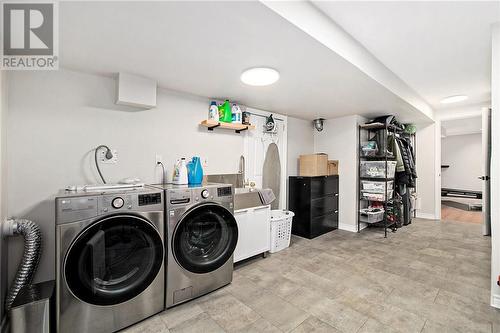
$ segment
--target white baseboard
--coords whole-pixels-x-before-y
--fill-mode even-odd
[[[417,210],[417,215],[416,213],[417,218],[428,219],[432,220],[436,220],[436,216],[433,214],[418,212]]]
[[[338,229],[353,232],[357,232],[357,225],[348,224],[344,223],[339,223]],[[360,230],[366,228],[366,225],[362,224],[360,226]]]
[[[499,308],[500,310],[500,295],[496,295],[492,294],[491,297],[491,306],[497,308]]]

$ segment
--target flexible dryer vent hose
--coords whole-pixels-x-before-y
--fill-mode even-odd
[[[5,304],[6,310],[9,311],[19,291],[25,286],[29,285],[32,281],[40,260],[42,240],[42,234],[38,225],[30,220],[29,219],[8,219],[4,224],[3,234],[6,236],[14,236],[21,235],[24,239],[24,249],[22,259],[20,263],[13,282],[6,297]]]

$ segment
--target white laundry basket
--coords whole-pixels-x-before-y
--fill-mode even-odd
[[[294,214],[293,212],[284,210],[271,210],[271,235],[270,239],[271,239],[270,253],[274,253],[284,249],[289,246],[291,237],[292,221]]]

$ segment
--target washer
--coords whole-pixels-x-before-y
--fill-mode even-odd
[[[209,184],[202,186],[191,186],[159,185],[165,192],[165,214],[167,242],[166,243],[167,255],[166,308],[171,307],[210,292],[228,284],[232,281],[233,271],[233,254],[238,238],[238,230],[236,221],[233,215],[233,188],[231,184]]]
[[[61,333],[106,332],[114,332],[164,310],[165,278],[164,264],[165,260],[163,191],[153,188],[113,191],[95,193],[81,192],[64,192],[56,198],[56,319],[57,331]]]

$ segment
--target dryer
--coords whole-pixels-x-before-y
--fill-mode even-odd
[[[164,215],[163,192],[153,187],[127,190],[98,192],[63,192],[56,199],[56,319],[57,331],[61,333],[114,332],[162,311],[164,307],[164,252]]]
[[[201,186],[191,186],[159,185],[165,192],[166,252],[167,252],[166,261],[167,272],[166,277],[166,308],[170,307],[187,301],[210,292],[226,285],[232,281],[233,269],[233,254],[238,238],[238,230],[236,221],[233,215],[233,187],[229,184],[208,184]]]

